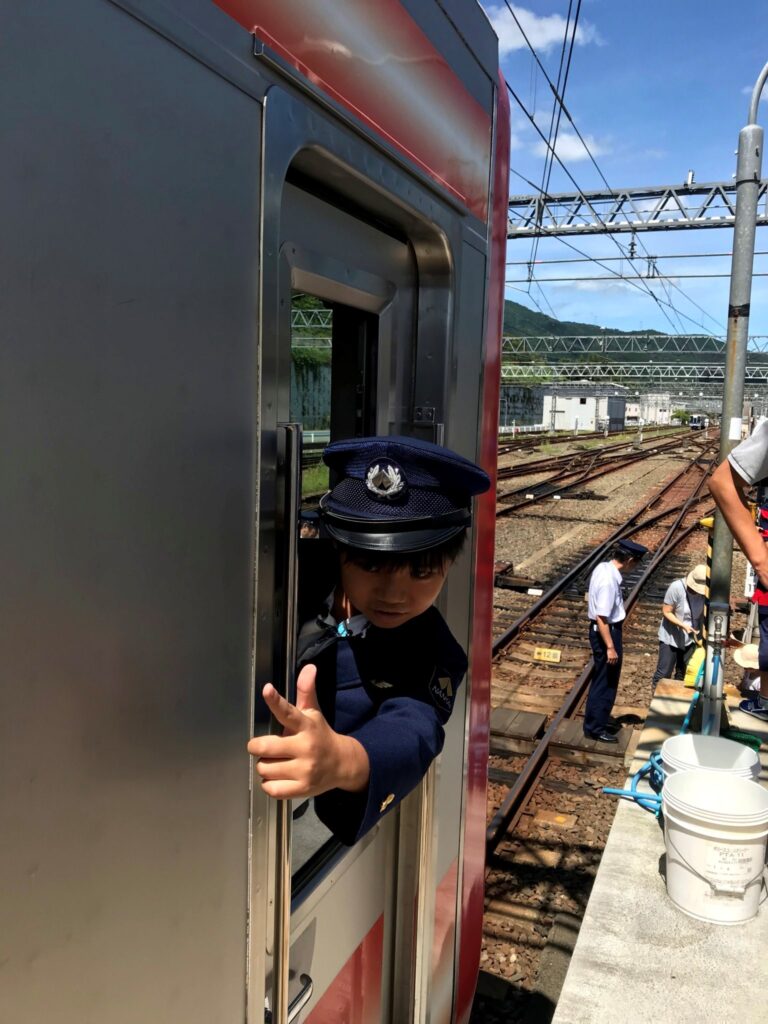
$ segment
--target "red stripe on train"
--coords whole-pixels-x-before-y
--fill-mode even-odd
[[[491,478],[491,489],[481,498],[477,523],[478,542],[471,663],[472,699],[470,712],[462,900],[456,1021],[465,1021],[469,1016],[477,979],[482,933],[484,890],[486,803],[491,662],[491,644],[499,391],[502,323],[503,318],[510,146],[510,109],[505,83],[500,73],[497,98],[491,239],[486,330],[482,424],[481,462]]]
[[[381,997],[384,919],[381,915],[318,1002],[307,1019],[308,1024],[379,1024],[381,1017]]]
[[[212,0],[219,7],[295,67],[304,76],[404,154],[484,221],[487,213],[491,135],[491,120],[398,0],[279,0]]]

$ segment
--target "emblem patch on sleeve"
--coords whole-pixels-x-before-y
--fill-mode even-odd
[[[450,712],[453,706],[455,693],[453,683],[451,679],[448,675],[440,675],[439,670],[435,670],[429,685],[429,691],[432,698],[436,705],[446,712]]]

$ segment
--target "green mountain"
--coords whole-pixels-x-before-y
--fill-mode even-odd
[[[605,332],[599,325],[558,320],[545,314],[531,310],[520,304],[506,299],[504,312],[503,329],[504,335],[519,336],[566,336],[581,335],[598,336]],[[638,331],[625,331],[609,328],[606,333],[618,335],[662,334],[664,332],[642,330]]]
[[[516,344],[514,339],[529,337],[556,336],[554,337],[617,335],[628,337],[655,335],[661,338],[673,338],[677,336],[649,330],[623,331],[591,324],[559,320],[506,299],[504,312],[503,333],[510,340],[504,358],[519,363],[548,363],[571,362],[575,359],[581,363],[613,363],[636,364],[652,357],[668,364],[691,363],[723,365],[725,345],[721,339],[706,335],[697,335],[695,347],[682,342],[677,351],[675,345],[669,345],[670,350],[656,356],[654,341],[640,346],[642,351],[621,353],[614,351],[595,351],[587,353],[547,352],[539,351],[536,355],[525,351],[522,341]],[[750,363],[768,363],[768,353],[750,352]]]

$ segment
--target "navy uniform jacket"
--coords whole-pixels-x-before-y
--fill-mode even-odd
[[[371,765],[368,787],[359,794],[335,789],[314,798],[317,816],[341,842],[351,846],[416,786],[444,745],[444,725],[451,714],[456,694],[467,668],[467,657],[436,608],[432,608],[398,628],[384,629],[369,625],[363,636],[339,637],[331,627],[317,634],[299,654],[299,664],[316,664],[318,701],[324,715],[334,730],[357,739],[365,749]],[[325,598],[336,579],[324,574]],[[310,545],[326,546],[323,541],[308,541]]]

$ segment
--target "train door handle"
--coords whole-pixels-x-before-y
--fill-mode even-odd
[[[300,991],[289,1004],[288,1009],[287,1024],[294,1024],[298,1016],[312,996],[313,992],[313,981],[309,975],[302,973],[299,977],[302,987]],[[273,1015],[268,1008],[265,1012],[265,1024],[274,1024]]]
[[[299,978],[302,988],[293,1000],[289,1003],[287,1024],[294,1024],[300,1013],[310,999],[313,993],[313,980],[309,975],[302,973]]]

